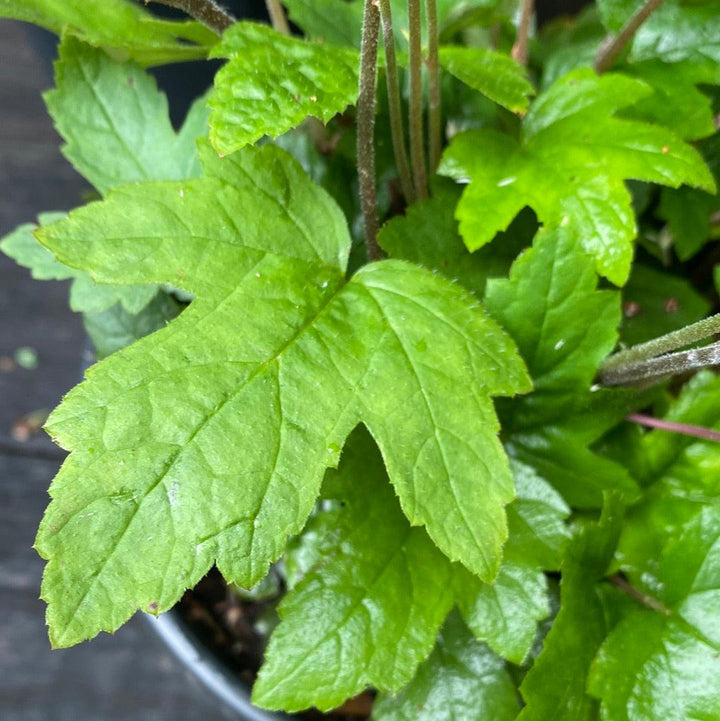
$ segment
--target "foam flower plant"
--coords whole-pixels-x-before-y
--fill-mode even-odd
[[[716,238],[720,56],[717,2],[602,0],[574,22],[532,30],[532,3],[421,0],[287,0],[293,32],[278,0],[267,0],[272,25],[238,21],[213,0],[161,0],[186,11],[187,20],[162,20],[131,2],[0,1],[0,16],[36,23],[61,35],[55,87],[44,96],[70,162],[98,191],[94,200],[67,213],[53,209],[7,235],[0,247],[39,278],[72,279],[71,306],[81,313],[101,358],[49,417],[46,430],[69,454],[54,481],[35,547],[47,562],[42,588],[52,646],[65,647],[116,629],[136,612],[163,613],[215,566],[231,588],[253,589],[270,573],[283,579],[273,603],[279,612],[252,695],[257,705],[274,710],[332,709],[369,690],[375,721],[508,720],[719,721],[717,599],[720,586],[718,448],[720,385],[709,367],[720,363],[713,306],[712,240]],[[177,130],[147,67],[194,59],[222,59],[211,90],[196,101]]]

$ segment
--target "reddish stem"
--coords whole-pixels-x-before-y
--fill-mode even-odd
[[[663,420],[641,414],[631,413],[626,416],[626,420],[648,427],[667,431],[695,437],[709,441],[720,442],[720,432],[715,431],[706,427]]]

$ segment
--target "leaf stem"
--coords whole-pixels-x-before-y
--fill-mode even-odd
[[[426,12],[428,36],[428,53],[427,58],[429,99],[428,122],[428,132],[429,166],[430,174],[434,173],[440,161],[442,146],[442,117],[439,56],[439,37],[436,0],[426,0]]]
[[[273,27],[276,31],[289,36],[291,33],[287,18],[284,10],[279,0],[265,0],[268,13]]]
[[[409,121],[410,152],[416,199],[421,200],[427,198],[427,174],[425,162],[423,131],[422,64],[420,0],[408,0],[409,40]]]
[[[647,0],[629,19],[616,36],[609,36],[601,45],[594,63],[595,71],[599,74],[606,72],[614,63],[624,48],[631,40],[642,23],[646,21],[651,14],[661,6],[664,0]]]
[[[181,10],[215,32],[220,36],[231,25],[236,21],[234,17],[213,0],[144,0],[146,6],[150,2],[154,2]]]
[[[623,375],[624,371],[629,370],[631,366],[638,368],[649,359],[660,361],[662,357],[674,364],[682,354],[663,355],[706,338],[720,332],[720,312],[700,321],[647,342],[639,344],[618,352],[606,359],[600,366],[600,372],[602,383],[609,385],[617,385],[625,381],[612,381],[612,379]],[[678,371],[670,368],[666,373],[673,373]],[[689,351],[685,354],[691,354],[698,351]],[[706,348],[714,348],[712,344]],[[695,364],[693,367],[702,367]],[[710,365],[715,363],[705,363]],[[686,370],[691,368],[681,368]]]
[[[405,141],[402,114],[402,108],[395,48],[391,8],[389,0],[379,0],[379,6],[385,51],[386,80],[388,99],[388,105],[393,149],[401,187],[404,196],[408,204],[414,202],[415,195]]]
[[[357,111],[357,161],[360,199],[365,231],[368,261],[377,260],[382,256],[377,240],[378,227],[376,187],[375,182],[374,135],[376,80],[377,61],[380,15],[376,0],[365,0],[361,46],[361,62]]]
[[[632,585],[622,573],[616,573],[606,579],[613,585],[635,601],[654,611],[661,613],[667,616],[673,615],[671,611],[664,604],[657,599],[644,593]]]
[[[715,442],[720,442],[720,432],[701,426],[674,422],[656,418],[636,413],[631,413],[626,416],[626,420],[648,427],[667,431]]]
[[[511,50],[511,57],[523,66],[527,66],[528,54],[528,44],[531,20],[534,8],[534,0],[522,0],[520,17],[516,40]]]

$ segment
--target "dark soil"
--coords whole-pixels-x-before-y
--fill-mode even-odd
[[[214,568],[194,589],[187,591],[181,600],[178,609],[202,642],[233,669],[248,686],[252,686],[262,661],[266,639],[256,629],[257,624],[275,602],[249,602],[241,599],[229,589],[219,572]],[[356,721],[369,718],[373,701],[372,693],[366,692],[348,701],[335,711],[325,714],[313,710],[304,712],[294,717],[306,721]]]

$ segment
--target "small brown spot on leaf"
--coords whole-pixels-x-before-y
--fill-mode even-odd
[[[678,299],[674,297],[669,297],[665,300],[663,308],[666,313],[674,313],[678,312],[680,307]]]
[[[626,318],[631,318],[635,317],[641,313],[641,306],[637,302],[633,301],[625,301],[623,304],[623,312]]]

